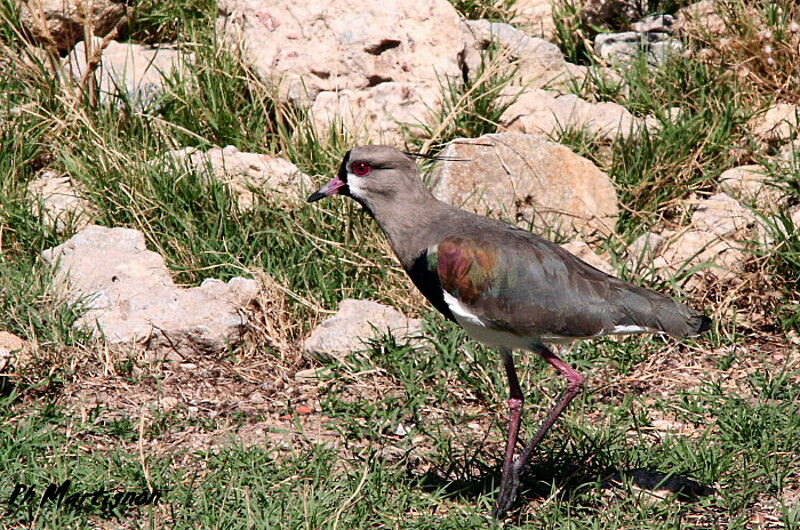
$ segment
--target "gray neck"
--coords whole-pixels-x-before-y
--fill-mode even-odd
[[[374,197],[368,205],[375,219],[388,238],[391,246],[404,268],[409,269],[417,257],[431,245],[438,243],[443,224],[438,221],[450,213],[453,207],[437,199],[425,188],[390,198],[382,197]]]

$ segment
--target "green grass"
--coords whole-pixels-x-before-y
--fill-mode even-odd
[[[489,526],[485,515],[493,504],[504,440],[506,385],[496,352],[465,339],[463,332],[418,304],[373,222],[351,202],[334,199],[308,206],[298,197],[278,197],[257,189],[254,209],[241,210],[230,190],[205,170],[172,163],[151,164],[170,149],[233,145],[241,150],[285,156],[320,183],[334,173],[351,142],[341,131],[315,131],[303,110],[280,102],[236,54],[223,50],[213,40],[213,2],[138,2],[126,37],[139,43],[177,40],[199,58],[196,67],[173,78],[158,104],[143,114],[122,98],[92,104],[61,89],[47,60],[0,79],[0,326],[34,343],[33,362],[0,399],[0,503],[6,502],[17,482],[41,490],[72,479],[74,491],[164,489],[161,504],[108,512],[29,502],[0,516],[3,526],[60,528],[97,526],[202,528],[472,528]],[[576,346],[567,358],[588,377],[588,386],[544,442],[525,481],[523,500],[505,526],[524,528],[601,528],[752,527],[752,517],[766,513],[788,528],[800,528],[800,511],[790,495],[800,490],[800,438],[797,347],[779,342],[780,334],[741,328],[734,318],[720,320],[707,341],[680,345],[658,338],[603,340]],[[62,235],[44,227],[32,211],[26,185],[45,167],[70,174],[93,207],[93,223],[141,229],[150,248],[162,254],[178,283],[195,286],[204,279],[269,273],[287,290],[287,303],[278,323],[293,349],[288,354],[262,341],[215,359],[190,359],[208,372],[199,376],[186,367],[147,363],[133,353],[109,353],[73,325],[82,310],[55,291],[52,275],[39,260],[40,251],[63,242],[78,228],[70,224]],[[744,125],[754,110],[739,84],[723,82],[714,66],[680,58],[656,71],[638,65],[625,72],[627,92],[596,79],[587,88],[600,100],[617,101],[638,116],[660,115],[661,129],[607,147],[578,131],[564,131],[559,139],[605,167],[618,186],[623,215],[608,251],[616,251],[659,219],[676,220],[678,201],[713,190],[719,172],[756,155]],[[318,365],[300,356],[298,342],[323,316],[316,309],[334,309],[346,296],[386,302],[426,319],[422,340],[411,345],[386,337],[327,367],[329,375],[306,385],[293,380],[294,371]],[[504,108],[497,95],[515,73],[489,52],[472,82],[442,86],[445,107],[416,144],[435,151],[451,138],[492,133]],[[773,220],[774,248],[762,248],[773,287],[784,293],[775,323],[797,331],[798,240],[788,225],[788,207],[800,202],[796,171],[774,170],[790,188],[788,205]],[[690,476],[717,491],[692,502],[649,502],[624,489],[611,492],[600,487],[613,472],[638,468]],[[528,439],[565,383],[538,358],[517,354],[527,401],[523,437]],[[269,433],[253,440],[245,435],[254,426],[286,429],[287,422],[299,441],[285,448]],[[461,3],[463,13],[503,20],[509,4]],[[294,413],[297,403],[309,403],[331,437],[318,439],[313,421]],[[619,263],[620,273],[668,290],[671,284]],[[7,52],[26,49],[17,32],[0,30]],[[181,397],[175,409],[160,409],[156,398]],[[268,397],[258,406],[245,405],[256,389]],[[681,106],[681,119],[669,122],[665,111]],[[109,398],[98,405],[90,401],[100,388]],[[673,432],[663,427],[664,420],[681,426]],[[220,436],[207,446],[191,442]]]
[[[447,327],[428,330],[436,342],[411,352],[407,346],[384,339],[335,370],[321,395],[323,407],[341,437],[343,448],[338,450],[310,442],[287,454],[265,445],[242,446],[233,439],[212,452],[178,450],[162,455],[138,454],[139,418],[103,419],[103,414],[89,414],[85,420],[70,416],[54,402],[43,403],[38,414],[18,416],[18,396],[5,397],[0,412],[4,427],[0,433],[0,469],[8,479],[1,495],[6,498],[17,482],[43,491],[47,484],[73,480],[73,491],[91,492],[98,489],[137,490],[149,484],[165,491],[162,505],[108,513],[98,510],[75,511],[48,503],[38,512],[29,504],[6,514],[8,523],[29,524],[34,518],[45,527],[112,521],[171,527],[342,527],[463,528],[484,524],[499,469],[502,424],[468,412],[474,403],[499,401],[505,393],[494,354],[478,346],[458,347],[458,334]],[[525,484],[526,512],[513,518],[510,524],[524,528],[571,528],[578,518],[582,527],[615,527],[665,528],[690,520],[729,524],[733,528],[748,528],[752,503],[772,503],[788,528],[798,525],[797,506],[784,505],[783,491],[798,481],[800,414],[795,372],[787,368],[752,375],[739,389],[722,389],[726,371],[694,389],[655,399],[633,394],[623,386],[610,393],[602,387],[623,377],[627,370],[608,369],[607,356],[637,355],[642,345],[653,355],[664,344],[631,342],[578,349],[573,362],[587,372],[606,366],[546,441]],[[615,471],[638,468],[690,476],[718,490],[714,494],[689,503],[648,503],[622,490],[611,497],[599,487]],[[529,434],[562,384],[542,362],[524,357],[519,363],[529,390],[525,433]],[[653,445],[653,417],[666,414],[690,429],[691,436],[668,434]],[[358,388],[377,378],[387,391],[381,400],[358,399]],[[152,444],[183,425],[173,419],[168,428],[146,429],[143,442]],[[409,435],[401,437],[391,434],[399,421],[412,426]],[[465,426],[475,422],[485,424],[490,432],[481,435]],[[108,448],[89,452],[87,444],[100,443]],[[63,434],[68,424],[72,436]]]

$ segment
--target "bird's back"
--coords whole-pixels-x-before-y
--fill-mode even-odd
[[[427,262],[435,271],[442,289],[487,325],[514,334],[540,338],[544,341],[568,340],[613,333],[661,332],[678,337],[693,336],[706,329],[710,321],[685,305],[659,293],[636,286],[598,270],[556,245],[532,233],[485,217],[454,209],[449,220],[439,222],[447,229],[439,229],[436,244],[430,245]]]

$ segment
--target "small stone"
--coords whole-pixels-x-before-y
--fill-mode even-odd
[[[401,422],[392,430],[392,434],[399,437],[404,437],[409,435],[415,426],[413,423],[405,424]]]
[[[311,333],[303,345],[303,352],[312,358],[328,361],[332,359],[342,359],[350,353],[365,349],[365,343],[370,340],[379,338],[388,332],[400,340],[408,340],[421,331],[421,319],[410,319],[395,309],[372,301],[347,299],[342,301],[336,314],[320,323]]]
[[[250,402],[258,404],[263,403],[266,401],[264,395],[257,391],[256,391],[252,393],[251,393],[248,398]]]
[[[296,407],[295,412],[299,415],[308,415],[312,413],[313,411],[311,408],[305,405],[300,405]]]

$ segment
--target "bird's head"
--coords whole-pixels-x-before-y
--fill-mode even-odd
[[[338,194],[351,197],[363,205],[368,211],[372,211],[375,205],[382,202],[392,202],[417,193],[428,193],[419,177],[417,165],[410,155],[389,146],[377,145],[358,146],[345,154],[337,175],[308,197],[308,202],[314,202],[331,195]]]

